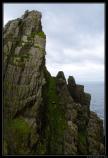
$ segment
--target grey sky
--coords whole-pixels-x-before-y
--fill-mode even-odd
[[[66,78],[70,75],[74,76],[77,82],[96,81],[104,81],[104,4],[86,4],[82,3],[82,4],[75,3],[55,4],[57,3],[52,4],[46,3],[47,4],[27,3],[23,4],[17,3],[12,4],[6,3],[4,5],[4,25],[10,20],[21,17],[25,10],[37,10],[42,12],[42,20],[43,30],[47,36],[46,40],[46,53],[47,51],[46,59],[46,63],[47,67],[51,74],[55,76],[59,70],[64,71]]]

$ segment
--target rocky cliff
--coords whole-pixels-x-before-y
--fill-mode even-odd
[[[46,36],[42,30],[41,19],[42,16],[40,12],[36,11],[26,11],[22,17],[8,22],[5,26],[3,33],[3,78],[3,119],[4,123],[3,130],[4,135],[3,142],[3,149],[4,155],[24,155],[51,154],[68,154],[74,155],[83,154],[90,154],[94,155],[98,154],[104,154],[103,135],[103,122],[95,113],[90,111],[90,102],[91,98],[90,94],[84,92],[84,86],[76,84],[75,79],[71,76],[69,76],[67,84],[63,71],[59,71],[56,77],[52,77],[45,67],[45,54]]]

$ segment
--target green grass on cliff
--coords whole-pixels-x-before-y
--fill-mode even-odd
[[[82,144],[86,144],[86,137],[85,132],[79,132],[79,142]]]
[[[12,120],[8,122],[7,126],[7,130],[5,132],[5,145],[6,143],[10,145],[7,146],[7,149],[4,149],[6,151],[7,150],[8,155],[9,154],[8,151],[12,154],[27,154],[29,151],[28,144],[28,140],[30,132],[30,128],[27,122],[24,122],[26,121],[22,118],[19,118]]]
[[[43,31],[39,32],[36,34],[42,38],[45,38],[46,36]]]
[[[16,118],[18,119],[12,120],[12,122],[10,122],[9,126],[10,124],[10,128],[14,129],[20,133],[21,134],[27,134],[29,132],[29,128],[28,123],[23,120],[25,119],[20,118]]]
[[[32,40],[30,39],[35,37],[35,35],[37,35],[42,38],[45,38],[46,36],[43,31],[39,31],[41,32],[32,32],[30,37],[28,37],[28,40]]]
[[[86,130],[81,130],[83,131],[79,131],[78,134],[78,143],[79,141],[78,146],[78,150],[79,154],[87,154],[87,141]]]
[[[45,95],[44,100],[46,104],[46,106],[45,104],[47,110],[46,111],[46,119],[47,117],[45,132],[45,136],[46,154],[62,154],[63,152],[63,145],[64,135],[64,131],[66,127],[65,118],[64,119],[64,114],[60,105],[59,104],[59,97],[57,96],[56,87],[56,79],[55,77],[51,77],[47,72],[47,77],[46,75],[47,81],[47,85],[45,89],[44,87],[44,94],[42,95]]]

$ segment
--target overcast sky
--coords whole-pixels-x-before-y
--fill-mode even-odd
[[[64,71],[66,78],[69,76],[74,76],[77,83],[89,81],[104,81],[104,4],[100,3],[94,4],[75,3],[55,4],[57,3],[51,4],[47,3],[45,4],[39,3],[41,4],[33,3],[26,4],[20,3],[5,3],[4,6],[4,25],[10,20],[21,17],[25,10],[37,10],[42,12],[42,22],[43,30],[46,35],[46,51],[47,53],[46,58],[46,62],[47,68],[53,76],[57,75],[58,71]]]

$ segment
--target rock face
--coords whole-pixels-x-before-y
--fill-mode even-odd
[[[30,12],[26,11],[22,18],[11,21],[9,21],[4,30],[4,87],[4,119],[6,127],[6,140],[7,142],[11,142],[11,146],[8,144],[10,154],[20,153],[18,154],[25,154],[31,153],[32,149],[34,152],[34,146],[37,142],[39,137],[37,130],[38,122],[37,123],[38,117],[38,111],[40,106],[42,102],[42,87],[45,82],[44,74],[45,58],[45,49],[46,37],[42,30],[41,21],[41,13],[36,11]],[[24,129],[27,133],[26,140],[23,141],[23,133],[20,134],[20,130],[23,131],[23,124],[26,123],[28,131]],[[12,132],[17,132],[15,133],[12,141],[10,136]],[[22,124],[20,129],[17,125],[19,125],[20,119]],[[16,123],[15,128],[13,121],[14,119]],[[21,140],[18,144],[17,139]],[[21,142],[25,142],[24,146]],[[16,134],[19,133],[18,138]],[[11,125],[13,127],[10,127],[10,123]],[[8,132],[7,127],[10,132]],[[16,142],[16,144],[13,143]]]
[[[90,111],[90,102],[91,98],[90,94],[84,92],[84,85],[77,85],[74,78],[71,76],[69,76],[67,84],[63,71],[58,72],[57,77],[52,77],[45,67],[45,54],[46,36],[42,30],[41,19],[42,16],[40,12],[36,11],[26,11],[22,17],[15,20],[9,21],[6,25],[4,29],[3,46],[4,53],[3,76],[3,98],[4,102],[3,106],[4,126],[4,134],[3,145],[4,155],[22,155],[51,154],[67,154],[76,155],[80,154],[84,155],[90,154],[95,155],[104,154],[103,135],[103,122],[95,113]]]

